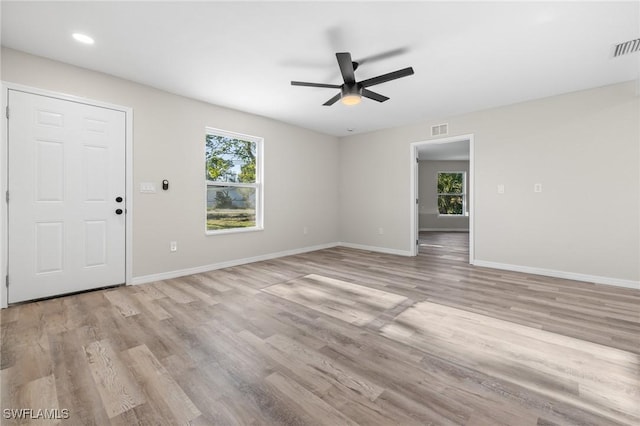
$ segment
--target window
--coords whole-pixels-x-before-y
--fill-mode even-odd
[[[239,134],[211,128],[207,128],[205,143],[206,220],[206,230],[208,234],[262,229],[262,138]]]
[[[438,211],[440,215],[466,215],[466,172],[439,172],[437,183]]]

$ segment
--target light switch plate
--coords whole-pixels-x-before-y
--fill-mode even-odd
[[[156,191],[155,184],[152,182],[144,182],[140,183],[140,192],[143,193],[155,193]]]

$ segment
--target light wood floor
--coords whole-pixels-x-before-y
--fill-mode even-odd
[[[482,425],[639,425],[640,291],[468,266],[465,234],[422,233],[420,256],[408,258],[343,248],[331,249],[143,285],[103,290],[10,307],[1,311],[1,369],[2,425],[29,423],[5,418],[6,409],[67,409],[70,417],[57,423],[79,425],[243,424]],[[57,424],[38,419],[31,424]]]

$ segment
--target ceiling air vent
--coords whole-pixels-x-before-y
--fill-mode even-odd
[[[638,39],[632,40],[622,43],[616,45],[614,51],[614,58],[619,56],[636,52],[640,50],[640,38]]]
[[[448,123],[444,123],[444,124],[435,125],[431,127],[431,136],[439,136],[448,134]]]

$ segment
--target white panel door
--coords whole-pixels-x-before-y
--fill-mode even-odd
[[[8,215],[8,273],[9,277],[8,302],[12,303],[125,283],[125,112],[13,90],[9,90],[8,153],[8,188],[9,192]]]

